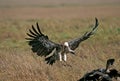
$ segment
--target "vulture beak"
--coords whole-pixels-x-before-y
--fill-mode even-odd
[[[68,50],[70,53],[75,55],[75,53],[69,46],[68,42],[65,42],[64,44],[68,49]]]
[[[75,55],[75,53],[72,49],[70,52],[70,53]]]

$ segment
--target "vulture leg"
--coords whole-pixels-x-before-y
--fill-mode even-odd
[[[59,55],[59,60],[62,61],[62,56],[60,52]]]
[[[64,54],[64,59],[63,57],[64,61],[67,61],[67,56],[65,52]]]

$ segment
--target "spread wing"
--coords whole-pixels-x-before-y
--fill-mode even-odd
[[[94,34],[98,26],[98,20],[99,19],[95,18],[95,24],[93,28],[90,32],[86,32],[82,37],[69,41],[68,43],[71,49],[74,50],[78,47],[81,42],[89,38],[90,38],[90,36]]]
[[[29,29],[29,33],[26,34],[30,37],[29,38],[25,38],[28,40],[29,44],[32,48],[31,48],[33,52],[37,53],[37,55],[41,56],[45,56],[45,57],[49,55],[50,55],[51,52],[55,49],[56,49],[53,53],[52,57],[54,57],[52,59],[50,58],[46,60],[48,62],[46,63],[53,64],[56,60],[55,56],[56,58],[58,54],[57,53],[56,55],[57,51],[58,53],[61,47],[59,44],[55,43],[50,40],[49,40],[48,36],[43,34],[40,29],[38,23],[36,23],[37,27],[36,30],[32,24],[32,29]]]

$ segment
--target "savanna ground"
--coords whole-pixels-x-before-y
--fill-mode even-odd
[[[113,4],[85,5],[72,5],[50,6],[27,6],[7,7],[4,6],[0,7],[0,81],[76,81],[81,77],[87,72],[91,71],[91,70],[103,67],[104,69],[106,62],[106,60],[110,58],[115,58],[115,62],[114,67],[120,71],[120,7],[119,3],[115,3],[117,4]],[[68,54],[68,58],[67,63],[57,61],[53,66],[48,65],[45,63],[44,58],[39,57],[31,51],[26,40],[24,39],[27,37],[26,33],[33,23],[34,26],[36,22],[38,22],[43,32],[48,35],[51,40],[62,43],[65,41],[70,40],[83,35],[86,31],[89,31],[94,24],[95,22],[94,18],[97,17],[99,21],[99,27],[95,34],[89,39],[81,43],[79,47],[76,51],[76,56]],[[71,65],[72,66],[68,66],[67,64]]]

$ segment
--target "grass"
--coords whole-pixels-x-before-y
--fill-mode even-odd
[[[98,29],[96,32],[96,34],[89,39],[83,42],[80,46],[76,51],[76,56],[72,55],[68,55],[68,58],[67,63],[57,61],[53,66],[50,66],[45,63],[44,58],[39,57],[31,51],[25,39],[25,37],[27,37],[26,33],[33,23],[35,25],[36,20],[13,20],[1,21],[0,24],[1,27],[0,34],[0,81],[75,81],[77,80],[87,72],[91,70],[96,69],[101,67],[105,67],[105,63],[107,59],[111,58],[115,58],[116,59],[115,68],[119,69],[120,71],[120,66],[118,65],[120,61],[120,46],[119,48],[120,42],[120,33],[119,29],[120,23],[119,25],[120,18],[114,18],[108,19],[110,18],[107,18],[103,19],[99,19],[100,24]],[[94,22],[94,20],[82,19],[63,19],[65,20],[57,19],[40,19],[42,20],[37,20],[41,26],[41,30],[46,34],[49,35],[50,39],[56,42],[63,42],[80,36],[85,32],[91,29],[91,26]],[[66,65],[69,64],[70,65],[72,66],[70,66]],[[115,21],[114,22],[114,23],[111,22]]]
[[[92,6],[83,6],[85,7],[79,6],[68,6],[47,8],[39,7],[33,7],[27,8],[29,7],[6,8],[2,8],[1,6],[0,19],[0,81],[76,81],[85,74],[85,73],[98,68],[105,67],[105,63],[107,59],[111,58],[115,58],[116,60],[114,67],[118,69],[120,72],[120,65],[119,67],[120,59],[120,24],[119,5],[115,6],[113,5],[105,6],[96,5]],[[94,23],[94,16],[98,17],[99,21],[99,27],[95,34],[89,39],[83,42],[77,50],[75,50],[76,54],[75,56],[70,54],[67,55],[68,57],[67,63],[58,61],[52,66],[46,64],[44,60],[44,57],[40,57],[31,51],[31,49],[28,45],[27,41],[24,39],[27,37],[26,32],[28,32],[29,28],[31,28],[31,24],[36,25],[36,22],[38,22],[43,33],[49,36],[50,39],[58,43],[62,43],[83,35],[85,32],[91,30],[92,27]]]

